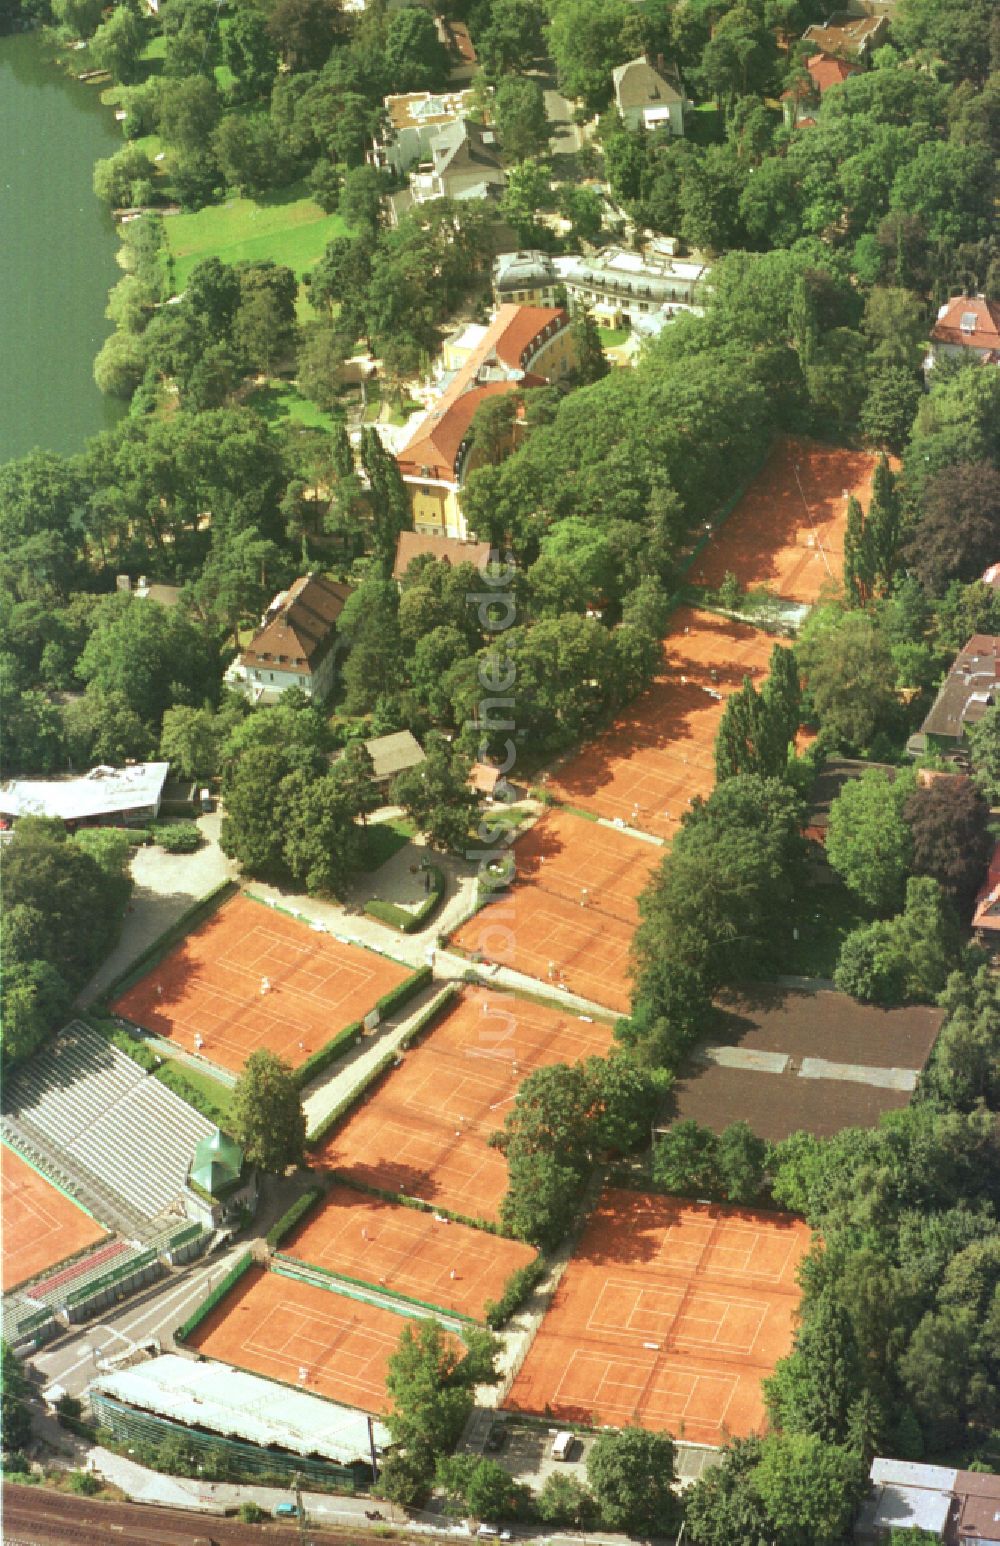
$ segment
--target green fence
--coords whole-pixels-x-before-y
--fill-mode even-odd
[[[249,1270],[254,1263],[254,1259],[250,1251],[246,1251],[217,1285],[174,1333],[174,1340],[179,1343],[183,1343]]]
[[[154,1248],[145,1251],[67,1294],[62,1303],[68,1308],[73,1307],[91,1298],[97,1297],[129,1277],[142,1272],[157,1261],[158,1253]]]
[[[319,1274],[332,1280],[330,1287],[336,1291],[337,1285],[343,1285],[346,1291],[351,1288],[366,1290],[381,1298],[399,1300],[403,1306],[411,1306],[437,1316],[443,1316],[472,1325],[479,1324],[473,1316],[435,1304],[404,1293],[394,1288],[388,1288],[355,1278],[348,1274],[305,1262],[285,1252],[277,1252],[275,1258],[274,1271],[284,1268],[293,1275]]]

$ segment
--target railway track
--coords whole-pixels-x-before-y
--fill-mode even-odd
[[[7,1483],[3,1487],[3,1546],[255,1546],[296,1546],[300,1539],[298,1523],[249,1526],[233,1519],[129,1503],[106,1502],[55,1492],[47,1489]],[[304,1539],[316,1546],[356,1546],[367,1537],[365,1530],[319,1529],[308,1526]],[[381,1535],[380,1540],[403,1542],[409,1538],[404,1534]]]

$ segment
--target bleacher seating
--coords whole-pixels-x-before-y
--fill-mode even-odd
[[[125,1234],[145,1233],[135,1227],[158,1216],[179,1200],[196,1144],[214,1129],[210,1122],[88,1026],[76,1020],[52,1042],[15,1071],[6,1084],[3,1100],[4,1125],[16,1147],[30,1146],[46,1171],[80,1196],[102,1222]]]

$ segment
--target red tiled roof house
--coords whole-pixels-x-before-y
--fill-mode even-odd
[[[479,405],[491,396],[505,395],[560,379],[573,367],[574,355],[568,314],[561,308],[503,305],[468,359],[395,457],[409,495],[414,532],[468,540],[469,534],[461,507],[460,490],[477,459],[469,444],[470,429]]]
[[[291,587],[274,598],[255,635],[226,673],[226,682],[254,703],[274,703],[293,686],[318,701],[326,697],[333,683],[337,622],[353,587],[312,574],[297,579]]]

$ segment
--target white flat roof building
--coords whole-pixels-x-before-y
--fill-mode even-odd
[[[173,1420],[265,1447],[272,1446],[305,1456],[314,1455],[341,1464],[370,1460],[367,1414],[213,1361],[202,1362],[167,1353],[128,1370],[100,1376],[90,1383],[89,1390]],[[391,1441],[387,1428],[377,1420],[373,1422],[376,1449],[384,1449]]]
[[[25,816],[53,817],[68,823],[99,821],[115,816],[150,812],[153,816],[157,814],[170,766],[168,762],[132,764],[123,768],[98,766],[83,776],[12,780],[0,787],[0,816],[15,819]]]

